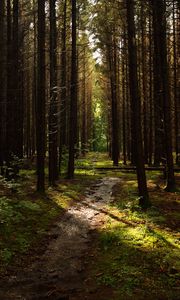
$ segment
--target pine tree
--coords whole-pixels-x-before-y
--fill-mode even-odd
[[[131,106],[133,117],[133,123],[134,129],[133,134],[134,132],[133,140],[135,147],[135,160],[137,171],[137,175],[138,185],[140,200],[140,205],[144,208],[150,207],[150,202],[148,194],[146,179],[144,163],[144,157],[142,137],[141,126],[141,117],[140,98],[138,81],[137,66],[137,51],[135,37],[135,32],[134,9],[134,0],[126,0],[127,8],[127,14],[128,36],[128,41],[129,63],[129,80],[130,88],[131,102]]]
[[[38,53],[37,66],[37,89],[36,112],[36,137],[37,159],[37,190],[40,192],[44,192],[45,188],[45,170],[44,172],[45,164],[45,108],[45,82],[46,84],[45,77],[45,0],[38,0],[38,50],[37,48]]]
[[[77,130],[77,28],[76,19],[77,15],[76,8],[77,10],[76,4],[76,0],[71,0],[72,14],[72,44],[71,65],[71,91],[70,112],[70,118],[69,139],[69,151],[68,172],[68,178],[73,178],[74,176],[74,167],[75,153],[75,149]]]

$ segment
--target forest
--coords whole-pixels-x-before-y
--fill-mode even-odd
[[[180,202],[180,0],[0,0],[0,300],[46,300],[144,300],[174,300],[180,297],[180,237],[179,233],[180,215],[179,210]]]

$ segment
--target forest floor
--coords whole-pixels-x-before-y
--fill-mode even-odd
[[[22,171],[18,182],[7,183],[1,180],[1,192],[0,213],[1,221],[0,252],[1,256],[0,267],[0,300],[33,300],[37,299],[68,300],[92,300],[165,299],[174,300],[179,298],[180,288],[179,247],[179,235],[180,177],[177,173],[177,191],[173,193],[168,193],[163,190],[163,182],[160,172],[147,172],[149,190],[152,206],[147,212],[143,212],[138,206],[136,177],[134,172],[111,171],[105,172],[95,170],[93,166],[107,166],[111,164],[105,156],[95,157],[90,155],[87,159],[78,160],[77,164],[76,179],[69,181],[65,179],[60,180],[56,188],[49,188],[43,197],[34,192],[35,180],[34,171]],[[83,166],[90,166],[92,170],[83,170]]]

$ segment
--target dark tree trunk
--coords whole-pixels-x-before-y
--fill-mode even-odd
[[[20,93],[20,70],[19,63],[20,65],[19,56],[20,52],[19,51],[19,0],[13,0],[13,20],[12,41],[12,71],[11,69],[12,75],[12,93],[11,97],[12,105],[12,138],[12,142],[11,149],[13,154],[22,158],[23,156],[23,144],[21,132],[21,128],[23,128],[23,124],[21,124],[21,120],[22,116],[21,112],[22,106],[21,108]]]
[[[86,152],[87,144],[87,114],[86,91],[86,50],[84,47],[83,60],[83,77],[82,94],[82,117],[81,134],[81,151],[83,156],[85,156]]]
[[[166,191],[173,191],[175,187],[175,181],[173,165],[172,144],[172,135],[171,112],[171,101],[170,97],[169,78],[167,55],[166,31],[166,15],[165,17],[166,10],[166,6],[163,0],[156,1],[152,0],[153,14],[154,18],[156,17],[157,26],[159,35],[155,37],[158,41],[158,45],[160,56],[157,57],[160,66],[159,75],[162,81],[162,91],[161,91],[163,102],[164,126],[165,144],[167,172],[167,182]],[[154,32],[154,36],[158,33]]]
[[[33,18],[34,28],[33,32],[34,38],[34,48],[33,67],[33,71],[32,78],[33,76],[32,89],[32,118],[31,135],[32,153],[31,152],[32,158],[35,156],[36,150],[36,111],[37,93],[37,37],[36,39],[37,34],[36,15],[37,15],[36,10],[36,2],[37,1],[33,0],[33,7],[34,11]]]
[[[118,118],[118,114],[117,91],[117,47],[115,39],[115,37],[114,35],[113,42],[113,49],[114,55],[113,64],[113,68],[112,73],[113,71],[112,86],[113,91],[112,96],[112,138],[112,150],[113,164],[116,166],[118,166],[119,156],[119,137]]]
[[[160,50],[159,44],[160,30],[158,23],[158,16],[156,12],[157,11],[153,9],[153,37],[154,43],[153,64],[153,80],[154,84],[153,88],[154,108],[154,116],[155,138],[154,161],[154,165],[158,166],[160,163],[162,159],[163,155],[164,131],[163,116],[163,109],[162,88],[162,80],[160,72],[160,57],[162,54]]]
[[[72,45],[71,66],[71,91],[70,112],[70,118],[69,139],[69,151],[68,172],[68,178],[73,178],[74,176],[74,169],[75,151],[75,147],[77,132],[77,45],[76,36],[77,32],[76,19],[77,12],[76,14],[76,0],[71,0],[72,10]]]
[[[152,64],[153,66],[152,53],[152,18],[150,12],[149,15],[149,103],[149,125],[149,146],[148,144],[149,152],[149,159],[148,164],[151,165],[152,165],[153,157],[153,144],[154,146],[153,139],[153,124],[154,116],[153,95],[153,91],[152,86],[153,88],[152,79],[153,71]]]
[[[111,156],[112,154],[113,165],[117,166],[118,165],[119,157],[119,147],[118,120],[117,101],[117,50],[116,45],[115,38],[114,36],[111,42],[111,48],[110,45],[107,45],[107,56],[109,67],[110,80],[111,92],[111,112],[112,132],[112,150]]]
[[[150,202],[148,194],[146,179],[144,163],[144,155],[142,138],[141,125],[141,110],[139,90],[138,82],[137,65],[137,52],[135,38],[135,32],[134,9],[134,0],[127,0],[127,13],[128,35],[128,41],[129,63],[129,80],[130,88],[131,102],[131,106],[133,117],[133,124],[134,128],[133,133],[133,137],[135,152],[135,161],[137,169],[138,188],[139,192],[140,200],[140,205],[144,208],[150,207]]]
[[[37,190],[40,192],[44,192],[45,188],[45,174],[44,170],[45,162],[45,0],[38,0],[38,44],[37,75],[37,88],[36,111],[36,137],[37,159]]]
[[[127,141],[126,118],[126,108],[127,104],[126,93],[126,83],[125,64],[126,64],[125,60],[126,50],[124,45],[123,53],[122,70],[122,112],[123,128],[123,157],[124,163],[126,166],[127,160]]]
[[[7,132],[6,140],[7,144],[6,145],[6,160],[8,164],[9,164],[11,153],[12,151],[11,146],[13,143],[13,136],[12,127],[14,126],[13,121],[12,101],[12,22],[11,5],[11,1],[7,0],[7,59],[6,57],[7,63],[7,96],[6,94],[7,102],[7,111],[6,134]]]
[[[58,179],[58,148],[57,150],[58,144],[58,135],[57,112],[57,59],[56,54],[57,48],[56,15],[56,0],[50,0],[49,4],[50,6],[50,98],[49,121],[49,181],[50,185],[54,185],[56,180]]]
[[[134,153],[133,155],[134,150],[134,146],[132,142],[132,124],[131,126],[132,120],[131,105],[129,89],[129,72],[128,63],[129,65],[128,59],[128,55],[126,55],[125,61],[125,65],[126,75],[125,73],[126,81],[126,93],[127,109],[126,113],[127,123],[127,130],[128,134],[127,143],[127,159],[132,162],[130,163],[133,164],[134,160]],[[126,49],[128,48],[127,45],[127,39],[125,39],[125,45]]]
[[[178,137],[179,131],[179,119],[178,121],[179,116],[178,111],[180,108],[180,104],[178,103],[180,100],[178,102],[178,82],[177,77],[178,79],[177,67],[178,63],[177,56],[178,33],[175,31],[178,31],[178,29],[176,25],[176,19],[175,0],[173,2],[173,77],[174,83],[173,81],[174,87],[173,91],[174,93],[174,99],[175,115],[174,113],[175,119],[175,142],[176,160],[176,164],[180,163],[179,162],[179,141]],[[179,33],[180,35],[180,32]]]
[[[67,73],[67,57],[66,59],[67,53],[66,41],[67,29],[67,0],[64,0],[63,9],[63,21],[62,36],[62,40],[61,61],[61,77],[60,81],[61,85],[60,102],[60,135],[59,156],[59,171],[61,170],[61,166],[62,156],[63,147],[67,146]]]
[[[177,108],[176,113],[176,118],[177,122],[176,126],[177,142],[178,154],[176,158],[176,162],[180,165],[180,99],[180,80],[177,80],[177,95],[176,104]],[[180,56],[180,1],[178,0],[177,3],[177,58],[179,58]],[[178,60],[177,67],[177,79],[180,78],[180,60]]]
[[[14,153],[20,158],[24,157],[23,156],[23,130],[24,98],[23,91],[24,65],[23,42],[23,38],[20,39],[19,24],[20,17],[19,14],[19,6],[20,8],[19,0],[14,0],[13,5],[13,54],[14,64],[13,62],[14,70],[13,75],[14,89],[13,87],[14,93],[13,91],[14,99],[14,103],[15,125],[15,130],[14,134],[15,134],[14,138],[15,142],[15,148]]]
[[[21,76],[22,56],[20,64],[20,55],[19,32],[19,0],[13,0],[12,4],[13,4],[12,15],[11,12],[11,3],[9,0],[7,3],[7,161],[12,160],[14,155],[21,158],[23,157],[23,99],[20,89],[22,92],[22,78]]]
[[[5,2],[6,1],[2,0],[0,2],[0,166],[2,166],[4,161],[6,160],[5,150],[6,144],[6,66],[5,68],[6,62],[6,49],[5,42],[6,44],[5,30]]]
[[[141,30],[142,40],[141,44],[142,58],[142,85],[143,105],[143,135],[144,147],[145,163],[148,163],[148,154],[149,156],[148,149],[148,128],[147,124],[148,108],[148,101],[147,82],[147,56],[146,37],[146,30],[147,22],[145,12],[145,5],[144,1],[142,1],[141,6]]]

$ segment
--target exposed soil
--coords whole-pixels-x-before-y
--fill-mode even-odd
[[[54,225],[48,233],[48,238],[46,239],[45,252],[41,255],[37,255],[35,259],[29,266],[18,270],[18,272],[6,276],[0,280],[0,300],[15,300],[19,299],[24,300],[47,299],[58,300],[71,300],[80,299],[78,295],[81,290],[83,292],[88,281],[86,267],[88,255],[91,251],[91,246],[97,231],[103,224],[106,213],[104,206],[111,201],[113,201],[112,192],[114,186],[121,181],[120,179],[108,177],[98,181],[95,185],[91,186],[86,190],[86,194],[84,200],[69,208],[60,219]],[[93,288],[81,299],[95,299],[92,294],[94,293]],[[108,291],[104,291],[104,297],[108,295]],[[102,290],[100,295],[103,295]]]

